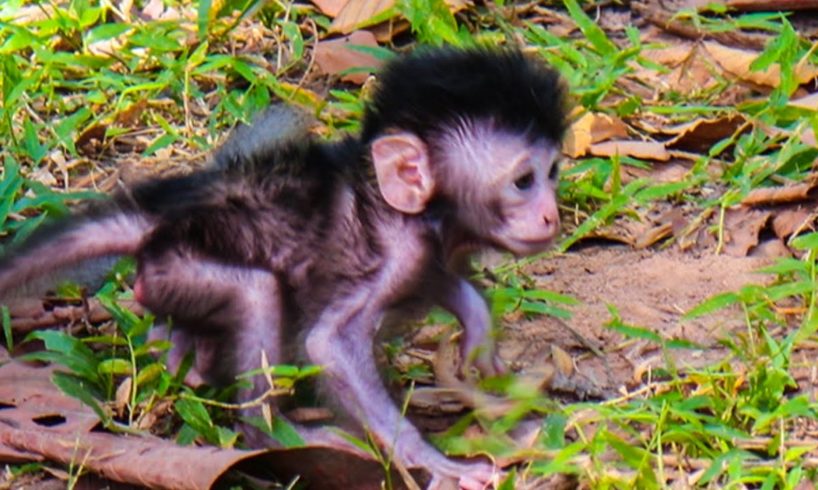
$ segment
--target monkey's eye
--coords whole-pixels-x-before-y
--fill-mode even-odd
[[[515,187],[520,190],[526,190],[532,187],[535,181],[535,177],[533,172],[529,172],[515,180],[514,183]]]
[[[552,165],[551,169],[549,170],[549,174],[548,176],[549,180],[557,180],[559,173],[559,166],[558,162],[555,161]]]

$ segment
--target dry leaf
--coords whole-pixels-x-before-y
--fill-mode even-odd
[[[815,111],[818,111],[818,93],[814,93],[797,99],[790,100],[787,105],[794,107]]]
[[[551,344],[551,352],[554,364],[561,374],[566,377],[570,377],[574,371],[574,365],[573,360],[567,352],[555,344]]]
[[[816,183],[800,183],[781,187],[770,187],[756,188],[752,190],[742,199],[741,203],[750,206],[755,206],[765,204],[776,204],[794,202],[805,200],[809,197],[810,192],[816,185]]]
[[[76,139],[75,144],[82,154],[89,155],[96,154],[100,149],[105,138],[107,130],[107,125],[103,124],[94,124],[85,129]]]
[[[315,49],[315,61],[320,71],[325,74],[336,75],[353,68],[368,68],[375,69],[383,63],[376,58],[362,52],[349,49],[349,45],[358,45],[376,47],[377,42],[373,34],[367,31],[357,31],[348,36],[328,41],[320,41]],[[360,84],[366,81],[370,73],[358,71],[342,75],[342,80]]]
[[[773,218],[772,223],[772,227],[775,234],[778,238],[787,239],[794,234],[803,230],[806,225],[814,219],[813,211],[799,207],[794,209],[787,209],[777,212]]]
[[[148,105],[146,98],[139,98],[138,100],[117,113],[115,117],[116,123],[125,128],[132,128],[136,126],[141,116]]]
[[[590,146],[590,154],[596,156],[611,157],[616,155],[633,157],[635,158],[662,161],[669,161],[670,155],[663,144],[658,142],[630,141],[612,141],[594,144]]]
[[[649,228],[637,238],[633,248],[642,249],[649,247],[673,234],[673,225],[671,222],[667,222],[660,225]]]
[[[672,46],[663,49],[647,50],[642,53],[645,57],[670,69],[669,73],[660,73],[653,69],[634,63],[634,77],[656,92],[664,92],[671,90],[685,94],[695,94],[714,86],[720,82],[713,76],[712,62],[698,55],[698,45],[691,42],[681,41],[677,39]]]
[[[680,41],[676,44],[658,49],[646,49],[641,52],[641,56],[646,59],[665,66],[672,67],[677,66],[686,60],[691,56],[691,51],[696,48],[692,43],[688,43]]]
[[[421,387],[417,387],[411,392],[411,396],[409,402],[412,407],[427,412],[447,413],[449,414],[462,412],[464,408],[461,395],[457,389],[453,388]]]
[[[10,307],[12,331],[16,334],[24,334],[36,329],[57,325],[65,325],[84,318],[91,323],[97,323],[111,319],[111,314],[94,298],[87,298],[87,304],[56,306],[50,304],[46,305],[42,299],[36,298],[17,298],[12,300],[14,306]],[[139,314],[143,311],[142,307],[134,301],[123,301],[122,305]]]
[[[773,65],[762,71],[750,72],[750,64],[759,56],[759,52],[728,47],[714,42],[705,42],[704,46],[708,52],[726,71],[739,78],[762,86],[777,87],[780,83],[780,69],[779,65]],[[803,65],[799,64],[795,70],[795,78],[799,84],[804,84],[818,77],[818,67]]]
[[[148,20],[158,20],[164,11],[164,2],[161,0],[150,0],[144,7],[141,12],[143,19]]]
[[[57,185],[58,181],[54,176],[49,170],[47,166],[42,166],[33,171],[29,176],[30,179],[36,181],[45,185],[53,187]]]
[[[46,4],[45,2],[38,2],[34,5],[10,8],[7,12],[11,16],[8,20],[14,25],[20,26],[49,19],[54,17],[55,6]]]
[[[632,246],[636,243],[636,237],[643,235],[647,225],[634,220],[617,217],[614,222],[609,225],[598,228],[588,234],[586,238],[591,239],[597,239],[626,244]]]
[[[725,6],[742,12],[765,11],[770,11],[785,12],[795,10],[815,10],[818,6],[814,0],[727,0]]]
[[[94,412],[84,404],[60,392],[51,381],[54,367],[35,367],[12,361],[0,366],[0,404],[3,408],[0,426],[0,461],[17,462],[48,460],[67,465],[81,462],[84,468],[113,480],[151,488],[194,490],[212,488],[227,471],[241,464],[242,471],[260,478],[269,478],[271,472],[283,481],[289,481],[300,475],[300,480],[327,489],[380,489],[384,476],[382,467],[370,456],[348,444],[334,444],[331,440],[323,441],[323,446],[263,451],[245,451],[212,447],[179,446],[172,442],[152,437],[135,437],[94,431],[100,422]],[[400,476],[393,471],[392,481],[396,488],[406,488]],[[423,483],[428,479],[428,475],[413,470],[413,476]]]
[[[320,12],[327,16],[331,18],[335,18],[339,14],[343,8],[347,4],[349,0],[311,0],[313,4],[317,6]]]
[[[783,241],[777,238],[766,240],[758,244],[749,254],[750,257],[761,257],[768,258],[787,257],[791,257],[792,253]]]
[[[563,152],[572,158],[576,158],[586,155],[592,144],[607,140],[614,138],[623,138],[627,137],[627,125],[619,118],[599,113],[587,113],[572,124],[570,128],[563,144]]]
[[[128,376],[120,383],[116,390],[114,404],[114,408],[118,414],[123,414],[126,407],[129,404],[130,400],[133,383],[132,382],[132,377]]]
[[[88,51],[95,55],[111,57],[119,52],[125,44],[125,36],[121,35],[110,39],[105,39],[88,44]]]
[[[752,209],[745,207],[737,207],[726,210],[724,224],[725,241],[724,252],[730,256],[739,257],[745,257],[752,248],[759,244],[759,233],[766,225],[771,215],[771,212]]]
[[[330,25],[329,32],[347,34],[358,28],[370,23],[373,18],[383,13],[395,5],[395,0],[348,0]]]
[[[799,137],[802,143],[806,145],[814,147],[818,147],[818,140],[816,140],[816,136],[812,127],[809,127],[802,131]]]
[[[405,19],[393,18],[388,21],[366,28],[374,34],[379,43],[389,43],[397,36],[409,30],[411,26]]]
[[[648,177],[654,182],[659,183],[664,183],[681,182],[685,180],[690,172],[690,166],[677,162],[669,162],[668,164],[653,167],[653,171],[649,173]]]
[[[359,28],[367,27],[372,24],[374,19],[395,6],[395,0],[348,0],[337,14],[329,28],[329,33],[336,33],[347,34]],[[444,0],[452,14],[464,9],[467,5],[466,0]]]
[[[732,135],[747,122],[741,114],[729,114],[722,117],[706,119],[698,119],[684,124],[662,129],[664,134],[675,134],[676,136],[665,143],[666,147],[681,149],[694,152],[705,152],[716,143]],[[745,131],[749,130],[750,126],[746,124]]]

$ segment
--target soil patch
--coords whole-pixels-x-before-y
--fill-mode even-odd
[[[624,324],[653,330],[665,339],[684,339],[699,345],[702,349],[673,349],[666,352],[678,368],[695,368],[711,364],[729,355],[729,351],[717,341],[745,328],[739,308],[726,309],[703,318],[688,320],[681,318],[687,311],[713,295],[739,289],[745,285],[770,283],[772,276],[754,272],[770,263],[770,259],[708,255],[694,256],[676,251],[636,250],[625,247],[594,246],[536,263],[526,271],[536,278],[540,287],[572,296],[582,302],[572,308],[573,317],[566,322],[548,317],[517,321],[505,326],[500,355],[515,368],[524,371],[554,362],[553,345],[570,354],[575,368],[572,382],[554,386],[557,391],[573,392],[573,397],[606,397],[641,384],[653,369],[666,366],[668,358],[654,342],[626,337],[606,326],[612,319],[611,308],[615,308]]]

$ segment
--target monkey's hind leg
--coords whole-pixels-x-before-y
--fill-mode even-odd
[[[237,375],[262,367],[264,357],[268,365],[281,363],[281,326],[283,313],[280,290],[276,277],[270,271],[229,265],[204,259],[189,258],[172,250],[160,253],[143,254],[139,258],[139,266],[134,290],[138,301],[159,316],[170,316],[175,324],[171,337],[177,344],[170,354],[169,365],[177,365],[192,346],[196,351],[196,375],[213,384],[228,384],[235,381]],[[263,374],[252,377],[252,387],[239,390],[238,398],[241,403],[260,398],[271,388]],[[260,434],[248,434],[248,445],[267,445],[271,441]],[[243,416],[257,416],[261,412],[257,406],[241,411]]]

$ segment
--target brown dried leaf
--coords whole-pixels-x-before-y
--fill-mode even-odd
[[[787,105],[794,107],[815,111],[818,111],[818,93],[814,93],[797,99],[790,100]]]
[[[773,65],[762,71],[750,71],[750,64],[759,56],[759,52],[728,47],[715,42],[705,42],[704,46],[707,51],[726,71],[743,80],[762,86],[775,87],[780,84],[780,69],[779,65]],[[818,77],[818,67],[798,64],[795,70],[795,77],[799,84],[804,84]]]
[[[395,0],[349,0],[339,12],[331,24],[329,30],[330,33],[337,33],[348,34],[360,27],[364,26],[372,21],[372,19],[392,8],[395,4]]]
[[[741,203],[745,205],[751,206],[797,202],[805,200],[809,197],[810,192],[816,187],[815,181],[810,183],[800,183],[787,186],[756,188],[750,191],[744,198]]]
[[[774,238],[760,242],[750,253],[749,256],[754,257],[776,258],[779,257],[791,257],[792,253],[781,239],[775,238]]]
[[[771,216],[771,212],[758,210],[746,207],[734,207],[726,211],[724,222],[725,241],[724,252],[730,256],[739,257],[743,257],[747,256],[749,251],[759,243],[759,233],[765,227]]]
[[[395,6],[395,0],[348,0],[337,14],[329,28],[329,33],[336,33],[347,34],[357,29],[371,26],[376,18]],[[452,13],[455,13],[467,7],[467,0],[444,0]],[[393,20],[391,19],[380,19],[383,20]]]
[[[366,28],[374,34],[379,43],[388,43],[393,40],[394,37],[409,30],[411,26],[410,26],[409,22],[403,19],[391,19],[388,21]]]
[[[551,352],[554,364],[559,371],[561,375],[568,377],[572,375],[574,371],[574,365],[573,360],[567,352],[555,344],[551,344]]]
[[[145,98],[141,98],[136,101],[117,113],[115,119],[116,123],[125,128],[132,128],[136,126],[142,114],[149,104]]]
[[[312,483],[326,489],[379,489],[385,476],[379,462],[348,445],[335,445],[325,441],[326,447],[309,447],[264,451],[246,451],[208,447],[178,446],[171,442],[152,437],[123,436],[91,431],[100,423],[93,411],[78,401],[61,393],[51,382],[53,367],[34,367],[12,361],[0,367],[0,449],[0,460],[18,462],[48,460],[68,465],[81,462],[84,468],[113,480],[151,488],[189,490],[210,489],[229,470],[241,464],[242,470],[259,477],[269,477],[271,472],[285,482],[300,475],[300,481]],[[392,480],[398,488],[406,488],[400,476],[393,471]],[[429,477],[421,472],[412,472],[423,483]]]
[[[329,409],[322,407],[298,407],[287,412],[286,415],[287,419],[293,422],[303,424],[323,422],[330,422],[334,417],[334,413]]]
[[[33,180],[48,186],[56,186],[58,181],[54,176],[49,170],[47,166],[39,167],[30,174],[29,178]]]
[[[676,148],[694,152],[706,151],[719,141],[732,135],[741,127],[746,124],[746,120],[741,114],[730,114],[716,118],[695,120],[687,123],[667,128],[663,128],[662,132],[666,134],[675,134],[676,136],[665,143],[668,148]],[[744,130],[749,130],[751,126],[747,125]]]
[[[83,131],[76,139],[75,144],[82,154],[87,155],[92,155],[97,153],[101,147],[106,135],[107,125],[103,124],[94,124]]]
[[[632,219],[627,219],[623,217],[618,217],[609,225],[598,228],[588,234],[587,238],[594,239],[605,240],[634,246],[638,237],[643,235],[648,225]]]
[[[350,44],[377,47],[377,42],[374,35],[367,31],[356,31],[348,36],[328,41],[320,41],[315,49],[315,60],[320,72],[327,74],[336,75],[353,68],[370,68],[374,69],[380,66],[383,62],[372,56],[349,48]],[[368,77],[370,73],[356,72],[342,75],[342,80],[362,84]]]
[[[773,218],[772,223],[773,230],[776,236],[782,239],[787,239],[794,234],[804,229],[804,227],[814,219],[813,211],[799,207],[792,209],[787,209],[777,212]]]
[[[48,310],[42,300],[29,298],[13,299],[14,309],[12,313],[12,330],[17,334],[24,334],[36,329],[50,326],[67,324],[84,318],[93,323],[97,323],[111,319],[111,314],[94,298],[89,298],[86,305],[76,305],[54,306]],[[122,305],[136,312],[143,311],[142,307],[134,301],[124,301]],[[35,304],[39,302],[39,308]]]
[[[327,16],[331,18],[335,18],[347,4],[350,0],[311,0],[313,4],[317,6],[320,12]]]
[[[641,159],[645,159],[661,161],[668,161],[670,156],[664,144],[658,142],[630,141],[612,141],[594,144],[590,146],[590,154],[596,156],[611,157],[616,155],[623,156],[628,156]]]
[[[655,49],[645,49],[641,52],[641,56],[650,61],[670,67],[675,67],[687,60],[691,55],[691,51],[695,49],[695,45],[692,43],[681,42],[661,48]]]
[[[124,413],[124,410],[130,401],[130,397],[132,389],[132,377],[128,376],[118,385],[115,395],[114,408],[118,414]]]
[[[818,140],[816,140],[816,136],[812,127],[808,127],[799,135],[801,142],[809,146],[818,147]]]
[[[0,403],[13,407],[2,411],[3,421],[13,421],[16,427],[37,429],[42,427],[36,420],[48,417],[63,416],[63,422],[49,426],[49,431],[69,433],[89,431],[97,425],[99,421],[93,411],[77,400],[64,395],[51,383],[51,377],[55,370],[53,367],[36,367],[13,361],[0,367]]]
[[[660,225],[649,228],[637,238],[633,248],[640,249],[647,248],[664,239],[672,235],[673,233],[673,227],[672,223],[668,222]]]
[[[818,3],[814,0],[727,0],[725,5],[729,8],[745,12],[756,11],[772,11],[783,12],[795,10],[814,10],[818,7]]]
[[[572,158],[577,158],[585,155],[589,151],[591,144],[615,138],[623,138],[627,137],[627,125],[620,119],[606,114],[598,113],[587,113],[572,124],[570,128],[563,144],[563,152]]]
[[[412,391],[409,403],[413,408],[428,412],[448,413],[449,414],[462,412],[465,407],[461,399],[462,397],[458,389],[449,388],[427,387],[419,387]]]
[[[163,0],[150,0],[144,7],[141,12],[143,19],[148,20],[158,20],[164,12],[165,9]]]
[[[665,92],[671,90],[685,94],[692,94],[700,92],[716,85],[719,81],[714,76],[712,62],[703,57],[698,55],[699,48],[697,43],[675,39],[670,47],[661,49],[647,50],[643,52],[645,57],[670,69],[669,73],[660,73],[651,68],[635,64],[634,69],[634,77],[657,93]],[[665,44],[666,39],[657,39],[660,43]]]
[[[36,3],[38,4],[18,7],[11,9],[7,12],[12,16],[8,20],[17,25],[24,25],[48,19],[54,17],[57,6],[40,3]]]

